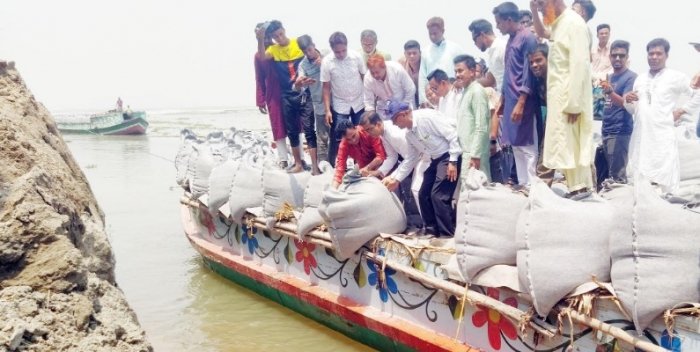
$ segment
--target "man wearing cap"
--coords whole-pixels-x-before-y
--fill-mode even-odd
[[[432,17],[427,21],[427,26],[429,37],[432,43],[422,55],[421,59],[419,75],[419,100],[420,104],[427,103],[426,88],[428,85],[427,75],[436,69],[441,69],[448,74],[450,78],[454,78],[453,63],[453,59],[457,56],[466,53],[464,49],[457,44],[444,38],[445,27],[444,20],[440,17]]]
[[[449,237],[454,236],[456,221],[455,211],[452,207],[452,198],[458,183],[462,151],[459,145],[456,130],[443,121],[438,111],[431,109],[421,109],[412,111],[407,103],[391,101],[386,111],[396,126],[407,130],[406,135],[407,142],[414,147],[413,153],[423,153],[431,157],[430,164],[424,173],[423,181],[419,193],[419,205],[425,226],[426,232],[441,236]],[[410,156],[406,166],[409,170],[414,168],[420,159],[414,154]]]
[[[377,111],[384,118],[388,118],[385,112],[387,101],[392,100],[402,101],[412,105],[415,93],[415,86],[409,75],[400,64],[389,61],[385,61],[384,57],[378,54],[369,55],[367,62],[367,67],[370,74],[364,76],[364,105],[365,111]]]

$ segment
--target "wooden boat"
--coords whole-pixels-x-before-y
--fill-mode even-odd
[[[108,135],[140,135],[145,134],[149,124],[146,119],[146,114],[144,111],[126,112],[120,112],[113,110],[106,113],[90,116],[89,121],[57,121],[58,128],[63,133],[89,134]]]
[[[454,254],[454,247],[436,240],[383,235],[357,252],[351,259],[337,260],[328,233],[319,229],[312,232],[305,242],[299,239],[293,222],[279,222],[272,228],[267,228],[260,208],[249,209],[243,226],[231,222],[226,205],[213,217],[208,210],[206,195],[195,201],[186,192],[181,201],[181,214],[185,233],[192,246],[201,254],[205,265],[228,279],[265,297],[370,346],[383,351],[598,351],[700,351],[700,307],[692,305],[668,312],[667,321],[659,317],[641,336],[635,333],[633,324],[620,309],[614,297],[601,290],[587,299],[560,304],[546,320],[537,318],[526,298],[507,288],[467,285],[444,268]]]

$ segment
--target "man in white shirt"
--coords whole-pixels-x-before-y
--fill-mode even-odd
[[[409,158],[420,157],[419,153],[406,141],[406,131],[397,127],[389,120],[384,120],[376,111],[368,111],[362,116],[361,123],[362,128],[371,135],[381,139],[386,154],[386,158],[380,167],[370,175],[380,178],[390,191],[394,191],[398,193],[403,203],[409,227],[418,228],[422,227],[422,220],[418,208],[417,201],[412,192],[413,181],[418,179],[413,177],[415,169],[409,169],[409,165],[413,163]]]
[[[487,57],[486,59],[489,70],[484,77],[477,81],[484,87],[491,87],[500,92],[503,84],[503,80],[505,69],[505,55],[507,43],[506,39],[502,37],[496,37],[493,31],[493,27],[491,23],[484,19],[479,19],[474,21],[469,25],[469,29],[472,35],[472,39],[479,50],[486,53]]]
[[[456,128],[457,124],[457,112],[463,96],[463,87],[461,81],[457,79],[455,79],[454,83],[451,83],[448,76],[444,71],[437,69],[428,75],[429,87],[430,90],[439,97],[438,109],[446,119],[446,120],[452,127]]]
[[[455,211],[452,207],[452,198],[458,183],[462,151],[459,145],[456,130],[443,121],[438,111],[431,109],[423,109],[412,111],[407,103],[400,102],[390,102],[387,111],[396,126],[406,130],[406,141],[415,148],[409,155],[406,165],[406,169],[414,169],[419,160],[417,153],[423,153],[430,156],[431,160],[429,167],[425,170],[422,184],[419,193],[419,204],[426,232],[441,236],[449,237],[454,236],[456,221]]]
[[[466,53],[464,49],[457,44],[444,38],[444,20],[439,17],[433,17],[427,21],[428,34],[432,43],[421,56],[421,63],[419,75],[419,101],[421,105],[427,103],[426,90],[428,84],[427,75],[436,69],[440,69],[447,73],[450,78],[454,78],[454,58],[459,55]]]
[[[410,76],[400,64],[389,61],[385,61],[384,57],[378,54],[374,54],[369,57],[367,61],[367,66],[370,74],[364,76],[364,107],[366,111],[377,111],[383,118],[387,118],[385,112],[387,101],[390,100],[402,101],[412,106],[412,102],[415,94],[415,86]]]
[[[666,67],[670,45],[668,41],[662,38],[651,40],[647,46],[648,63],[650,68],[648,73],[638,75],[632,91],[624,95],[626,106],[634,116],[634,127],[630,143],[630,159],[628,165],[628,175],[635,176],[640,174],[650,181],[659,185],[665,193],[676,191],[680,183],[680,168],[675,125],[682,115],[696,113],[700,108],[700,90],[691,86],[690,78],[684,74]],[[674,110],[679,98],[684,95],[692,97],[681,109]]]
[[[342,32],[335,32],[330,36],[329,43],[334,55],[327,55],[322,61],[320,79],[323,85],[323,100],[325,108],[326,122],[330,129],[330,145],[328,153],[329,162],[334,165],[341,136],[336,135],[335,128],[339,119],[351,119],[353,123],[357,125],[364,110],[363,87],[363,81],[366,71],[366,67],[359,53],[347,50],[347,37]]]
[[[594,47],[591,52],[592,66],[592,72],[594,81],[594,84],[598,85],[599,81],[605,81],[608,75],[613,73],[613,69],[610,57],[610,44],[609,40],[610,36],[610,26],[607,24],[601,24],[597,26],[598,46]]]

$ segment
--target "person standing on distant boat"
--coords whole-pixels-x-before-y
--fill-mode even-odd
[[[272,59],[278,74],[282,99],[282,113],[285,123],[294,161],[294,165],[287,170],[291,173],[303,172],[302,148],[300,141],[302,126],[307,144],[307,150],[311,158],[312,166],[312,174],[319,174],[317,155],[317,141],[315,131],[315,124],[312,100],[308,90],[298,92],[293,89],[293,84],[297,79],[299,65],[304,55],[296,39],[291,39],[287,37],[285,29],[280,21],[272,20],[264,31],[257,30],[258,46],[258,54],[267,58]],[[266,48],[264,42],[264,36],[269,36],[276,43]]]
[[[271,60],[256,52],[254,59],[255,74],[256,82],[256,105],[262,114],[267,114],[269,118],[273,137],[278,155],[279,166],[285,170],[288,166],[288,159],[289,153],[286,141],[287,133],[282,114],[280,85],[277,73]],[[268,23],[259,23],[255,28],[256,33],[261,30],[264,31],[267,27]],[[265,36],[264,41],[265,49],[273,44],[269,36]]]
[[[119,96],[116,105],[117,111],[119,112],[123,111],[123,102]]]

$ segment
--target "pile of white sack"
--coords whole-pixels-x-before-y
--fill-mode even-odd
[[[488,183],[484,174],[474,169],[463,179],[457,210],[457,227],[455,238],[457,261],[462,276],[470,285],[486,281],[498,287],[512,287],[513,277],[517,275],[518,286],[514,288],[529,297],[538,315],[547,316],[562,299],[603,287],[611,288],[640,332],[665,311],[683,303],[700,301],[700,212],[686,204],[672,204],[648,181],[638,178],[634,185],[609,185],[606,191],[577,200],[564,198],[541,181],[533,184],[528,195],[501,186]],[[498,277],[482,278],[491,272],[498,273]]]
[[[288,173],[278,167],[276,154],[263,135],[233,128],[224,132],[212,132],[203,139],[198,138],[192,131],[186,129],[181,132],[182,144],[175,159],[176,182],[190,193],[192,199],[200,199],[214,216],[221,210],[229,210],[231,221],[241,225],[245,215],[255,208],[263,208],[258,213],[263,214],[267,227],[271,229],[280,221],[296,222],[298,235],[304,239],[313,230],[324,227],[330,235],[338,258],[348,258],[369,241],[383,233],[397,234],[406,229],[406,219],[401,201],[376,179],[353,176],[353,169],[349,172],[342,185],[337,190],[331,187],[334,170],[326,161],[319,164],[322,174],[313,176],[307,171],[299,173]]]

